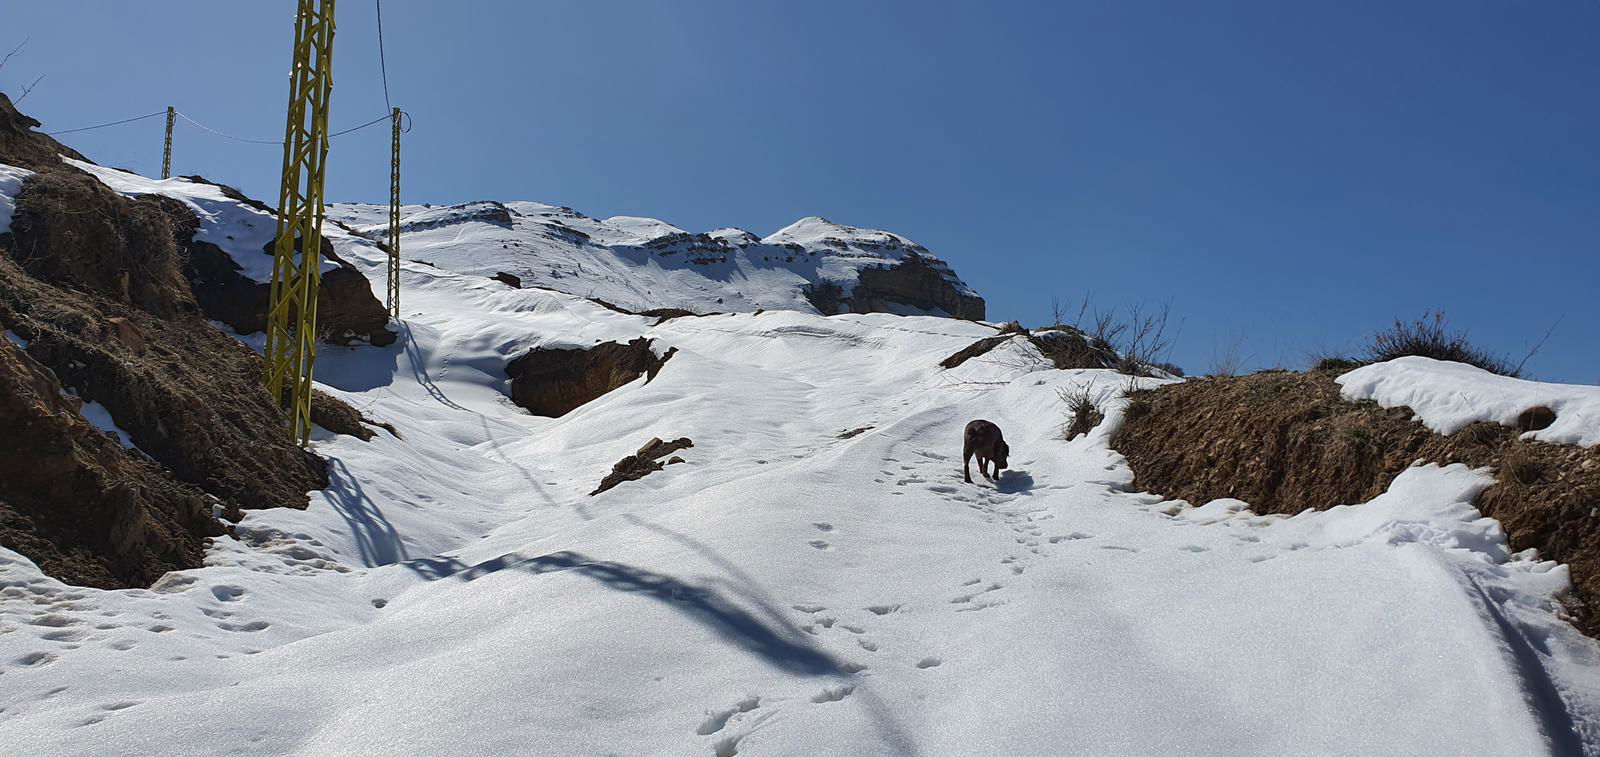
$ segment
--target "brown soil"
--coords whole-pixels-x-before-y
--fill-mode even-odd
[[[81,417],[78,400],[65,395],[54,374],[7,340],[0,339],[0,424],[7,432],[0,435],[0,545],[24,554],[51,575],[71,583],[106,588],[148,584],[167,571],[201,564],[203,537],[222,533],[211,517],[210,502],[198,488],[174,481],[154,464],[128,452]]]
[[[641,336],[626,344],[607,342],[588,348],[534,348],[508,363],[506,370],[512,381],[512,400],[536,415],[558,417],[644,375],[651,381],[675,349],[658,358],[650,348],[651,341]]]
[[[666,466],[659,459],[679,450],[694,446],[689,438],[680,438],[667,443],[658,438],[653,438],[634,454],[625,457],[615,464],[611,472],[603,478],[596,490],[592,491],[588,496],[593,496],[612,488],[624,482],[637,480]],[[675,456],[668,460],[667,464],[684,462],[681,458]]]
[[[1364,502],[1385,491],[1395,476],[1417,461],[1493,467],[1497,482],[1480,496],[1477,507],[1504,526],[1513,549],[1537,548],[1541,557],[1569,564],[1575,589],[1564,602],[1582,631],[1600,636],[1600,506],[1600,449],[1519,440],[1517,430],[1483,422],[1446,437],[1432,432],[1414,420],[1406,408],[1384,409],[1371,402],[1350,402],[1340,398],[1336,370],[1304,373],[1280,372],[1192,380],[1141,393],[1132,401],[1145,409],[1128,416],[1112,443],[1126,457],[1135,474],[1135,487],[1199,504],[1224,496],[1244,500],[1258,513],[1289,513]]]

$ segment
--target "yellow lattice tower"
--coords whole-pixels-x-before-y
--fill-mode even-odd
[[[323,191],[328,143],[327,121],[332,84],[331,57],[333,49],[335,0],[299,0],[295,30],[275,254],[269,306],[266,351],[266,387],[288,412],[288,431],[302,447],[309,442],[311,423],[310,407],[317,332],[317,298],[320,279],[321,226],[324,218]]]
[[[163,179],[170,178],[172,142],[174,124],[175,122],[175,107],[168,106],[166,116],[166,124],[163,163],[161,177]]]
[[[402,114],[400,108],[392,108],[392,117],[391,200],[389,214],[387,298],[387,306],[390,317],[396,320],[400,319],[400,290],[399,277],[400,255],[400,234],[399,230],[400,208],[400,142]]]

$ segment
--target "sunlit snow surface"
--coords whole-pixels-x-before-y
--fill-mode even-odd
[[[32,175],[31,171],[18,167],[0,164],[0,234],[9,233],[16,206],[16,197],[24,180]]]
[[[827,317],[784,311],[667,320],[622,315],[575,297],[406,263],[401,340],[391,348],[321,348],[316,375],[327,389],[401,432],[364,441],[319,432],[315,449],[329,459],[332,484],[304,510],[257,510],[209,550],[208,567],[169,575],[149,590],[105,591],[65,586],[0,548],[0,754],[809,754],[1526,755],[1600,750],[1600,654],[1558,617],[1550,596],[1566,584],[1565,568],[1508,550],[1499,527],[1466,504],[1489,479],[1462,466],[1410,468],[1374,503],[1291,517],[1257,517],[1227,499],[1198,508],[1130,491],[1132,474],[1106,438],[1119,421],[1125,378],[1103,371],[1049,371],[1020,340],[948,372],[937,361],[995,330],[949,319],[882,315]],[[643,337],[678,350],[653,382],[637,381],[559,419],[534,418],[508,402],[504,362],[528,347]],[[973,417],[998,422],[1013,450],[999,483],[961,481],[960,430]],[[588,498],[612,464],[653,436],[693,438],[684,463]],[[1107,422],[1087,437],[1063,442],[1061,389],[1083,386],[1107,410]],[[383,255],[368,243],[340,235],[338,251],[382,285]]]
[[[1405,357],[1356,369],[1337,378],[1346,399],[1371,399],[1386,407],[1408,406],[1427,427],[1445,435],[1457,432],[1473,422],[1489,421],[1513,427],[1521,413],[1536,407],[1546,407],[1555,413],[1555,420],[1548,428],[1525,432],[1525,437],[1553,443],[1577,444],[1586,447],[1600,444],[1600,386],[1546,383],[1502,376],[1465,364],[1440,361],[1423,357]]]

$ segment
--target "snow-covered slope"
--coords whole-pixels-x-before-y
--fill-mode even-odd
[[[1384,407],[1408,407],[1425,426],[1446,436],[1482,420],[1514,427],[1520,414],[1535,408],[1547,408],[1555,417],[1548,427],[1526,431],[1524,437],[1559,444],[1575,444],[1588,447],[1600,444],[1600,387],[1540,382],[1497,375],[1470,365],[1412,356],[1360,368],[1338,377],[1344,397],[1354,400],[1374,400]]]
[[[459,272],[488,276],[504,271],[520,278],[524,286],[536,286],[603,300],[628,309],[680,308],[703,313],[783,309],[818,312],[804,290],[823,281],[838,284],[843,298],[837,311],[940,315],[982,319],[985,303],[947,264],[916,243],[898,235],[834,224],[817,217],[805,218],[763,239],[738,229],[726,228],[696,235],[656,219],[619,216],[600,221],[567,208],[528,202],[501,203],[484,201],[452,206],[404,206],[401,224],[401,256]],[[328,215],[380,238],[387,234],[387,205],[331,205]]]
[[[946,373],[936,363],[994,329],[954,319],[773,311],[666,320],[624,315],[574,296],[406,263],[403,337],[394,347],[325,348],[316,369],[325,387],[401,433],[366,442],[321,433],[315,447],[330,460],[332,483],[306,510],[258,510],[212,547],[206,568],[170,574],[150,590],[103,591],[61,585],[15,553],[0,548],[0,754],[688,754],[692,755],[1249,754],[1519,755],[1600,751],[1600,653],[1558,617],[1551,596],[1565,585],[1565,568],[1508,550],[1499,527],[1466,504],[1489,479],[1461,466],[1411,468],[1377,502],[1287,518],[1253,516],[1229,500],[1194,507],[1131,491],[1132,472],[1108,445],[1128,380],[1105,371],[1054,371],[1018,339]],[[508,402],[505,361],[532,345],[624,340],[643,335],[678,351],[652,382],[637,381],[557,419],[533,417]],[[1014,466],[997,483],[961,481],[961,426],[982,416],[1005,429]],[[683,463],[593,497],[585,496],[614,463],[653,436],[693,438]],[[1085,385],[1109,415],[1090,436],[1062,441],[1060,389]],[[384,257],[370,242],[339,235],[338,253],[381,282]],[[490,232],[458,223],[413,235]]]

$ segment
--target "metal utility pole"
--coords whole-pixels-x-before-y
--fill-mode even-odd
[[[267,390],[288,412],[287,426],[292,438],[304,447],[308,442],[312,423],[310,409],[317,334],[317,301],[320,278],[321,228],[324,218],[324,183],[328,145],[327,124],[332,85],[331,58],[333,50],[335,0],[299,0],[295,27],[278,221],[265,353]]]
[[[168,106],[166,113],[166,125],[163,160],[161,178],[166,179],[171,177],[171,162],[172,142],[175,119],[175,110],[174,106]]]

